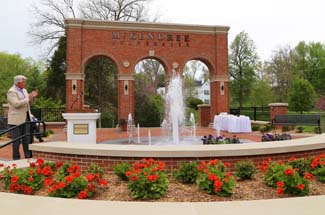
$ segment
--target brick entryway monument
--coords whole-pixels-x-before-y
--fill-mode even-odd
[[[213,116],[221,112],[228,112],[229,106],[229,93],[228,56],[228,33],[229,27],[223,26],[188,25],[170,24],[146,23],[124,22],[100,21],[76,19],[66,19],[67,37],[67,62],[66,85],[66,108],[68,112],[76,112],[83,111],[84,103],[84,70],[89,60],[97,56],[104,56],[109,58],[116,63],[118,71],[118,119],[126,118],[130,112],[134,116],[134,73],[136,64],[140,61],[147,58],[152,58],[160,62],[164,68],[168,79],[172,76],[173,72],[182,73],[186,62],[192,60],[199,60],[206,64],[210,73],[210,91],[211,101],[209,118],[211,122]]]

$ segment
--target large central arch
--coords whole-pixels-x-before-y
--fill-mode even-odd
[[[84,89],[84,70],[86,62],[94,56],[100,55],[109,57],[117,64],[118,72],[118,119],[127,118],[129,113],[134,114],[134,68],[136,63],[141,59],[149,57],[159,58],[166,69],[167,77],[171,77],[173,71],[180,73],[186,62],[192,59],[199,59],[208,65],[210,73],[211,100],[210,115],[210,122],[214,115],[223,112],[228,112],[229,106],[229,99],[228,50],[228,33],[229,27],[222,26],[187,25],[127,22],[100,21],[77,19],[68,19],[65,21],[67,30],[67,62],[66,85],[66,108],[68,112],[79,111],[83,111],[84,101],[83,95]]]

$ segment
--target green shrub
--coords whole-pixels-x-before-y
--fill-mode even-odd
[[[311,168],[310,170],[310,159],[309,161],[303,158],[299,158],[301,159],[292,159],[288,161],[288,164],[293,167],[292,168],[296,170],[300,176],[304,176],[306,174],[304,173],[310,172]]]
[[[121,180],[126,181],[128,180],[128,177],[126,176],[126,172],[130,170],[131,166],[130,163],[126,162],[121,162],[123,163],[116,164],[114,167],[114,172]]]
[[[188,184],[190,184],[195,183],[198,176],[197,163],[192,161],[192,162],[185,163],[181,163],[179,166],[179,167],[178,171],[174,173],[175,178],[183,183]]]
[[[165,171],[165,166],[164,162],[158,162],[152,159],[143,159],[139,162],[135,162],[130,170],[131,171],[126,172],[126,175],[129,179],[128,183],[128,187],[131,192],[132,198],[137,199],[158,199],[162,197],[167,191],[169,182],[167,177],[167,173]]]
[[[256,168],[252,161],[239,161],[241,162],[237,162],[235,168],[236,172],[236,176],[240,178],[241,180],[250,179],[251,179],[256,172]]]
[[[252,125],[252,131],[259,131],[260,127],[259,125]]]
[[[304,129],[305,128],[301,126],[297,126],[299,127],[296,127],[296,132],[299,133],[303,133]]]
[[[99,165],[95,163],[91,163],[86,172],[88,174],[97,174],[102,178],[104,174],[104,173],[103,169],[98,166]]]
[[[287,167],[284,164],[272,161],[269,164],[264,176],[264,183],[268,186],[275,188],[277,186],[277,182],[280,181],[281,177],[283,177],[285,171]]]
[[[233,177],[231,174],[226,172],[226,165],[228,168],[229,164],[228,163],[224,163],[218,160],[212,160],[208,162],[202,161],[198,166],[198,168],[199,174],[196,182],[199,188],[199,189],[207,191],[210,194],[215,194],[219,196],[231,196],[233,192],[233,188],[235,187],[235,181]]]
[[[259,127],[259,131],[263,133],[266,132],[267,132],[273,129],[274,127],[270,124],[267,124],[263,125]]]

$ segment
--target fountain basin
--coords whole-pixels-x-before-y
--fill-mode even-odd
[[[43,158],[47,160],[73,162],[78,164],[83,168],[89,166],[92,162],[96,163],[107,171],[112,171],[115,164],[125,161],[131,161],[138,160],[142,158],[154,158],[165,162],[167,170],[171,170],[179,165],[179,163],[189,161],[198,161],[217,159],[231,163],[233,168],[236,162],[242,160],[252,160],[256,165],[260,164],[263,160],[270,157],[275,160],[281,160],[288,159],[293,156],[299,158],[313,156],[325,153],[325,134],[315,136],[306,138],[282,141],[242,144],[210,145],[165,145],[161,146],[135,145],[99,144],[94,144],[59,142],[50,142],[39,144],[33,144],[29,146],[35,158]]]

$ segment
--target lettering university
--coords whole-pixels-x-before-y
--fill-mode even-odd
[[[124,43],[126,43],[130,45],[135,45],[142,46],[140,45],[152,46],[150,45],[157,46],[159,45],[164,46],[177,46],[181,47],[182,46],[189,47],[190,39],[189,35],[185,34],[160,33],[156,33],[130,32],[112,32],[112,38],[113,44],[117,44],[124,45]]]

